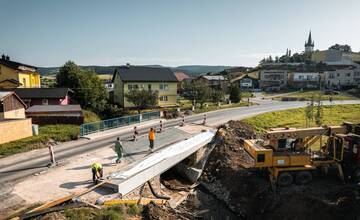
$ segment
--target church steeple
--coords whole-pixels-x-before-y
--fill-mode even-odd
[[[306,53],[311,52],[309,53],[313,52],[314,45],[314,41],[312,40],[311,31],[312,30],[310,30],[307,42],[305,42],[305,51]]]

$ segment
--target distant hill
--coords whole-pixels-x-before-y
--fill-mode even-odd
[[[206,73],[211,72],[213,73],[220,72],[226,69],[233,68],[230,66],[218,66],[198,65],[186,65],[188,66],[168,67],[170,68],[175,72],[183,72],[190,75],[195,76]],[[88,69],[92,69],[98,74],[112,74],[117,66],[100,66],[90,65],[88,66],[80,66],[81,68]],[[56,74],[59,70],[60,67],[39,67],[38,70],[41,75],[49,75]],[[145,66],[156,67],[161,67],[161,65],[147,65]]]

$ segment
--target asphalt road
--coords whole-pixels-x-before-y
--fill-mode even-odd
[[[6,158],[0,159],[0,184],[9,183],[22,178],[48,169],[47,165],[49,162],[49,154],[47,149],[41,149],[30,152],[12,156]],[[264,102],[259,105],[229,109],[220,110],[206,113],[207,117],[207,124],[210,126],[216,126],[225,123],[230,120],[237,120],[266,112],[302,107],[306,106],[307,102],[286,102],[271,101],[267,102]],[[119,135],[121,139],[126,139],[132,136],[132,130],[107,136],[106,138],[100,138],[93,140],[82,139],[57,145],[54,149],[56,158],[59,163],[63,163],[67,160],[74,156],[83,154],[102,148],[107,147],[112,144]],[[203,123],[204,114],[199,114],[197,115],[185,117],[186,123]],[[178,126],[182,118],[164,122],[164,129],[171,127]],[[360,100],[353,100],[351,101],[334,101],[333,104],[360,104]],[[145,134],[152,125],[139,128],[139,134]],[[323,102],[324,106],[330,103],[328,102]]]

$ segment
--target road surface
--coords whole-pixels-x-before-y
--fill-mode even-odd
[[[49,162],[49,154],[47,149],[40,149],[29,152],[15,155],[0,159],[0,185],[10,181],[20,180],[22,178],[42,171],[48,169],[46,166]],[[220,110],[206,113],[207,117],[207,124],[210,126],[217,126],[231,120],[237,120],[263,113],[273,111],[302,107],[306,106],[307,102],[291,102],[270,101],[266,102],[262,102],[260,105]],[[76,141],[68,142],[58,145],[54,148],[57,161],[61,163],[61,162],[74,156],[84,154],[91,151],[110,146],[119,135],[121,139],[126,139],[131,137],[133,131],[129,130],[110,135],[103,138],[99,138],[92,140],[81,139]],[[186,123],[197,123],[199,124],[203,122],[204,114],[200,114],[186,117]],[[165,129],[171,127],[178,126],[182,118],[179,119],[169,120],[163,123]],[[360,100],[350,100],[348,101],[334,101],[333,104],[360,104]],[[140,134],[145,134],[152,125],[148,125],[139,129]],[[323,104],[327,105],[330,103],[325,101]]]

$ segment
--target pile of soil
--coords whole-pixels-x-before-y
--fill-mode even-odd
[[[240,121],[232,121],[226,126],[224,126],[225,134],[222,140],[217,145],[212,152],[206,165],[200,181],[203,186],[219,199],[226,203],[228,207],[238,216],[243,219],[312,219],[316,218],[337,219],[359,219],[360,215],[360,188],[357,184],[343,183],[335,176],[318,176],[314,178],[313,182],[308,185],[293,185],[289,187],[278,188],[275,192],[271,189],[269,178],[267,173],[256,170],[243,168],[244,160],[247,160],[243,147],[242,139],[254,138],[256,135],[253,129],[248,125]]]
[[[169,220],[173,219],[186,220],[191,219],[184,215],[185,214],[177,213],[175,210],[170,208],[166,206],[159,206],[155,204],[151,203],[145,206],[144,207],[143,214],[143,218],[147,220]]]

